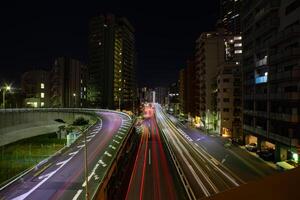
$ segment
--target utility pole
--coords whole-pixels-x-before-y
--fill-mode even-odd
[[[85,170],[85,179],[86,185],[85,190],[86,190],[85,192],[86,200],[89,200],[89,196],[88,185],[88,169],[87,154],[87,148],[86,135],[86,131],[84,131],[84,154]]]

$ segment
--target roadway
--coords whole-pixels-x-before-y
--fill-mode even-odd
[[[224,144],[228,142],[227,138],[217,137],[214,135],[208,135],[198,129],[193,128],[183,125],[179,120],[169,114],[168,116],[176,127],[184,132],[196,146],[196,148],[202,148],[225,166],[227,167],[236,174],[245,182],[253,181],[261,178],[267,176],[275,174],[279,172],[276,170],[261,159],[254,156],[250,154],[247,150],[243,149],[236,145],[232,145],[231,147],[227,148],[224,147]]]
[[[198,199],[211,196],[218,193],[228,190],[246,183],[249,179],[245,179],[245,175],[241,176],[241,171],[246,174],[250,174],[250,177],[254,177],[258,176],[255,167],[262,167],[251,163],[255,166],[251,167],[241,160],[240,159],[241,156],[232,156],[233,153],[229,154],[222,143],[221,145],[217,140],[215,143],[211,142],[216,138],[211,138],[208,140],[206,136],[200,134],[196,134],[187,128],[175,122],[174,124],[160,106],[156,104],[156,112],[157,122],[164,135],[167,142],[174,153],[182,170],[186,180],[187,180],[187,184],[185,184],[186,189],[191,199]],[[262,170],[266,170],[266,174],[271,174],[276,172],[272,168],[263,164]],[[231,167],[226,166],[225,163],[231,163]],[[210,150],[215,148],[217,146],[219,150]],[[234,162],[228,160],[234,158]],[[259,174],[259,176],[263,176],[265,174]]]
[[[21,178],[0,190],[0,199],[10,199],[19,200],[28,199],[32,200],[39,199],[84,199],[85,194],[84,163],[84,139],[81,138],[74,144],[60,155],[51,158],[43,164],[37,167]],[[89,196],[92,197],[95,193],[100,183],[112,161],[124,137],[132,122],[127,116],[112,112],[98,112],[98,114],[101,119],[97,124],[90,128],[87,134],[87,155]]]
[[[179,180],[176,175],[177,175],[170,158],[164,147],[164,142],[161,136],[153,113],[150,108],[146,109],[146,119],[142,123],[141,128],[142,126],[141,138],[136,159],[130,180],[126,197],[126,200],[136,199],[145,200],[162,200],[166,199],[170,200],[181,199],[185,199],[185,193],[180,181]]]

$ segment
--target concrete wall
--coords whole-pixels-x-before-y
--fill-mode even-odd
[[[57,119],[61,119],[70,124],[77,118],[81,116],[91,121],[96,116],[91,112],[64,110],[16,110],[9,110],[5,111],[1,110],[0,115],[0,146],[14,142],[22,139],[53,132],[57,131],[59,126],[64,125],[53,120]]]

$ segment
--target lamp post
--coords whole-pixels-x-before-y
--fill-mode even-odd
[[[76,93],[73,93],[74,101],[74,109],[76,106]]]
[[[3,109],[5,109],[5,100],[6,92],[11,90],[11,87],[8,85],[4,85],[6,86],[2,87],[3,95]]]

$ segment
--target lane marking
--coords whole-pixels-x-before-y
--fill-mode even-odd
[[[81,188],[80,190],[78,190],[76,194],[73,198],[72,200],[77,200],[80,195],[83,191]]]
[[[68,160],[64,161],[64,163],[58,168],[54,171],[46,175],[49,175],[46,177],[40,182],[30,190],[27,192],[23,194],[12,199],[13,200],[22,200],[26,198],[38,188],[50,178],[58,171],[68,162],[74,157],[70,157]]]
[[[113,155],[108,152],[106,150],[104,154],[108,156],[109,157],[113,157],[111,156]]]
[[[96,135],[94,134],[92,135],[90,135],[86,137],[87,139],[92,138]]]
[[[74,151],[76,152],[69,153],[69,155],[75,155],[80,151]]]

